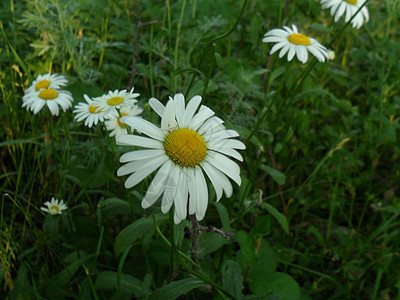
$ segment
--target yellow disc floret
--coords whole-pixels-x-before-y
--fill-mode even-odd
[[[51,210],[55,210],[58,214],[59,210],[59,207],[55,205],[54,205],[50,207]]]
[[[107,100],[107,104],[111,105],[109,106],[114,106],[120,104],[124,101],[124,98],[122,97],[113,97]]]
[[[46,80],[42,80],[38,82],[35,86],[36,91],[38,91],[42,88],[46,88],[45,89],[49,87],[51,83],[50,81],[45,79]]]
[[[302,34],[297,33],[293,33],[287,38],[290,43],[297,45],[311,45],[311,43],[310,39],[306,36]]]
[[[356,5],[357,4],[357,0],[343,0],[346,2],[352,5]]]
[[[120,120],[121,117],[129,115],[125,113],[121,113],[121,116],[118,117],[117,120],[120,127],[125,128],[126,128],[126,124],[122,123]]]
[[[96,111],[98,107],[99,106],[91,106],[90,104],[89,108],[89,112],[93,114],[98,113],[99,113],[103,110],[101,108],[100,110],[96,112]]]
[[[197,165],[203,160],[207,153],[207,149],[206,144],[203,138],[200,134],[193,130],[185,128],[180,128],[182,129],[177,129],[170,133],[166,138],[164,142],[164,147],[168,156],[177,164],[183,167],[194,167]]]
[[[45,100],[52,100],[58,97],[58,92],[56,90],[52,89],[44,89],[39,93],[39,97]]]

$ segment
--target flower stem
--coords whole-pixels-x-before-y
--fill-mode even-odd
[[[199,224],[195,214],[194,214],[190,216],[191,218],[191,225],[192,237],[192,241],[190,251],[191,255],[191,259],[198,265],[198,259],[199,239],[200,235]]]

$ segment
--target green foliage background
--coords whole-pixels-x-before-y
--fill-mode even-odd
[[[242,2],[201,0],[164,1],[92,0],[7,0],[0,3],[0,85],[2,100],[0,104],[0,179],[1,209],[0,266],[1,299],[123,299],[138,298],[161,299],[189,298],[285,299],[400,299],[400,226],[400,149],[399,141],[400,77],[399,0],[368,1],[371,20],[359,30],[344,26],[343,20],[334,24],[328,10],[322,10],[319,1],[248,1],[240,15]],[[83,94],[99,96],[108,91],[132,86],[141,94],[139,104],[143,107],[146,118],[158,123],[157,118],[146,103],[151,96],[163,100],[180,91],[187,99],[196,94],[203,95],[203,102],[225,121],[226,126],[238,131],[247,147],[241,167],[242,184],[231,198],[216,203],[212,188],[207,214],[200,225],[217,227],[236,235],[227,241],[215,233],[201,233],[199,259],[202,276],[191,276],[184,267],[190,244],[190,220],[174,226],[157,206],[144,211],[139,204],[150,181],[146,181],[127,191],[123,186],[123,179],[117,177],[118,158],[126,149],[116,146],[100,127],[89,129],[73,120],[72,110],[51,119],[45,109],[36,116],[21,108],[23,92],[36,76],[50,71],[67,75],[75,104],[83,100]],[[281,23],[296,24],[303,32],[334,48],[336,59],[326,64],[309,62],[305,65],[268,55],[271,45],[260,43],[264,33]],[[65,200],[69,208],[66,214],[56,216],[45,215],[39,208],[53,196]]]

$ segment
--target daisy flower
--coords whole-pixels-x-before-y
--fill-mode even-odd
[[[360,7],[364,4],[366,0],[321,0],[322,8],[330,8],[330,13],[334,18],[335,23],[340,19],[343,14],[345,14],[345,22],[349,22],[349,21],[355,14]],[[359,29],[363,24],[369,21],[369,14],[368,10],[365,5],[361,10],[353,19],[351,23],[353,27]]]
[[[66,86],[68,82],[65,76],[61,75],[54,73],[56,74],[45,73],[47,74],[40,75],[32,82],[31,86],[27,89],[25,93],[29,93],[34,91],[38,91],[41,89],[51,88],[52,89],[58,89],[63,86]]]
[[[84,93],[84,98],[87,103],[81,102],[76,105],[74,110],[73,113],[76,113],[75,119],[79,122],[83,120],[85,120],[85,121],[84,125],[89,127],[90,129],[93,125],[97,125],[98,121],[103,122],[104,118],[103,114],[101,110],[97,111],[98,106],[93,106],[93,100],[85,94]]]
[[[135,117],[123,117],[125,124],[131,125],[147,136],[129,135],[121,135],[116,139],[117,145],[138,146],[147,149],[128,152],[120,156],[120,162],[125,164],[116,171],[118,176],[130,174],[125,183],[125,188],[131,188],[158,169],[140,205],[145,209],[151,206],[161,197],[161,209],[163,213],[168,212],[174,203],[174,222],[177,224],[187,217],[187,213],[196,215],[197,221],[204,218],[208,203],[208,189],[204,172],[210,180],[216,193],[216,200],[220,201],[223,191],[227,197],[232,196],[233,189],[228,177],[240,186],[241,182],[239,166],[227,156],[243,161],[242,155],[235,149],[245,149],[245,145],[240,141],[233,138],[240,136],[235,130],[226,130],[221,119],[214,116],[214,112],[203,104],[197,112],[201,100],[201,96],[194,96],[185,107],[185,100],[183,94],[176,94],[165,106],[154,98],[149,99],[149,104],[152,108],[161,118],[161,128],[143,119]]]
[[[126,126],[127,126],[121,118],[121,117],[128,116],[137,116],[142,113],[143,110],[139,107],[136,105],[131,106],[133,107],[127,107],[123,108],[120,110],[121,116],[117,112],[113,112],[112,114],[108,116],[109,120],[105,121],[105,125],[110,134],[111,138],[113,136],[117,137],[123,134],[127,134],[128,132]],[[132,133],[135,127],[133,123],[131,126],[131,131]]]
[[[62,211],[67,209],[67,206],[65,205],[63,200],[59,201],[53,197],[52,198],[50,202],[48,201],[43,204],[48,207],[41,207],[40,209],[52,215],[61,214],[62,214]]]
[[[285,29],[273,29],[267,32],[263,40],[262,41],[266,43],[277,43],[271,48],[270,55],[281,49],[279,54],[279,58],[282,58],[288,52],[288,61],[292,60],[295,54],[302,63],[306,63],[308,59],[308,51],[312,54],[321,62],[325,62],[325,60],[329,60],[329,55],[327,51],[326,47],[321,44],[316,40],[314,38],[308,37],[298,32],[297,26],[293,25],[292,24],[292,28],[286,26],[282,27]]]
[[[104,113],[104,117],[110,113],[117,113],[117,109],[120,109],[124,107],[131,107],[137,102],[136,98],[141,94],[133,93],[134,88],[129,92],[125,89],[120,91],[118,90],[113,91],[109,91],[109,93],[99,97],[92,99],[94,100],[93,105],[98,107],[98,110],[100,110]]]
[[[40,90],[27,93],[22,97],[23,101],[22,107],[29,109],[36,115],[43,107],[43,106],[47,105],[52,115],[59,116],[59,105],[64,112],[72,105],[73,99],[71,93],[67,91],[57,89],[49,88],[41,88]]]

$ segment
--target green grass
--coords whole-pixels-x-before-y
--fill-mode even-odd
[[[164,299],[222,299],[230,297],[240,299],[400,299],[400,187],[399,111],[400,107],[399,30],[400,4],[399,0],[369,1],[370,21],[357,31],[343,22],[333,23],[328,10],[321,10],[319,1],[248,1],[241,12],[242,1],[183,0],[179,1],[56,0],[20,1],[6,0],[0,5],[0,91],[0,166],[1,226],[0,247],[0,299],[129,299],[133,298]],[[145,118],[158,123],[157,117],[146,103],[150,97],[164,101],[175,93],[184,93],[187,99],[196,94],[203,96],[203,102],[225,121],[226,127],[237,130],[247,147],[241,167],[242,186],[235,188],[234,195],[215,204],[215,194],[210,184],[210,202],[202,226],[214,226],[237,236],[227,241],[214,233],[203,233],[200,238],[199,269],[190,262],[190,219],[176,226],[155,206],[144,211],[139,204],[151,180],[146,180],[128,191],[123,187],[124,180],[116,176],[120,155],[127,151],[107,136],[100,125],[90,130],[74,120],[72,109],[53,118],[45,109],[36,115],[21,108],[24,91],[36,76],[50,71],[67,75],[75,104],[83,100],[83,93],[97,97],[108,91],[135,86]],[[331,46],[336,54],[335,60],[325,64],[309,61],[306,65],[268,54],[272,46],[261,42],[264,32],[279,26],[281,20],[286,25],[296,24],[300,30]],[[39,208],[53,196],[66,201],[68,209],[65,214],[54,216],[44,214]]]

